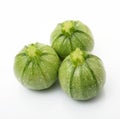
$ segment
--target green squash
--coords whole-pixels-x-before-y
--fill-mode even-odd
[[[79,48],[84,51],[91,51],[93,49],[94,43],[94,42],[91,31],[90,30],[86,25],[79,21],[67,20],[69,21],[62,22],[64,23],[59,23],[54,30],[51,35],[51,42],[52,46],[55,50],[61,59],[63,59],[73,51],[77,48]]]
[[[74,51],[64,59],[59,69],[59,78],[60,84],[63,90],[71,97],[76,100],[87,100],[92,98],[96,96],[101,90],[105,82],[105,72],[102,61],[96,56],[88,53],[84,51],[84,52],[78,48]]]
[[[16,55],[14,65],[14,71],[17,78],[24,86],[30,89],[35,90],[40,90],[48,88],[52,85],[53,85],[56,80],[57,76],[58,69],[60,64],[60,61],[58,56],[54,50],[54,49],[49,46],[38,43],[34,43],[36,44],[31,44],[27,46],[26,46]]]

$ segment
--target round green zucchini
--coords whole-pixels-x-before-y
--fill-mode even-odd
[[[58,69],[60,64],[60,61],[58,56],[54,50],[54,49],[49,46],[38,43],[34,43],[36,44],[31,44],[27,46],[26,46],[16,55],[14,65],[14,71],[17,78],[24,86],[30,89],[35,90],[40,90],[48,88],[52,85],[53,85],[56,80],[57,76]]]
[[[74,51],[64,59],[59,69],[59,78],[60,84],[63,90],[71,97],[76,100],[87,100],[92,98],[96,96],[101,90],[105,82],[105,71],[101,59],[94,55],[87,53],[89,52],[82,51],[78,48]]]
[[[62,22],[64,23],[59,23],[54,30],[51,35],[51,42],[52,46],[55,50],[59,56],[62,60],[73,51],[77,48],[79,48],[84,51],[91,51],[93,49],[94,43],[93,37],[91,32],[89,28],[86,25],[79,21],[67,20],[69,21]]]

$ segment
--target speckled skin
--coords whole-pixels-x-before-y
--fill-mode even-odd
[[[91,31],[90,30],[86,25],[79,21],[75,21],[69,20],[62,23],[59,23],[54,30],[51,35],[51,42],[52,46],[55,50],[61,59],[63,59],[73,51],[77,48],[81,48],[79,49],[86,51],[91,51],[93,49],[94,43],[94,42]]]
[[[57,73],[59,66],[60,62],[59,58],[54,50],[54,49],[49,46],[38,43],[34,43],[36,44],[31,44],[27,46],[26,46],[16,55],[14,65],[14,71],[17,78],[24,86],[30,89],[35,90],[40,90],[48,88],[56,81]]]
[[[64,60],[61,65],[59,69],[59,78],[60,84],[63,90],[70,96],[74,99],[77,100],[86,100],[90,99],[94,97],[99,93],[103,86],[105,82],[105,72],[102,61],[97,56],[90,54],[86,52],[84,52],[80,51],[77,47],[77,49],[64,59]]]

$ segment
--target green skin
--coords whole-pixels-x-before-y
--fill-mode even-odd
[[[40,90],[48,88],[52,85],[53,85],[56,80],[58,68],[59,68],[60,62],[59,58],[54,50],[54,49],[49,46],[38,43],[34,44],[31,44],[27,46],[26,46],[16,55],[14,65],[14,71],[17,78],[24,86],[30,89],[35,90]]]
[[[89,54],[86,52],[80,51],[80,50],[78,47],[77,49],[64,59],[64,60],[61,65],[59,69],[59,78],[60,84],[63,90],[70,96],[74,99],[77,100],[87,100],[92,98],[96,96],[101,90],[105,82],[105,71],[102,62],[97,56],[90,54]]]
[[[61,59],[63,59],[67,56],[73,51],[77,48],[79,48],[84,51],[91,51],[93,49],[94,45],[94,41],[92,35],[92,34],[89,28],[81,22],[79,21],[75,21],[69,20],[71,21],[66,21],[62,23],[59,23],[53,32],[52,31],[51,38],[51,42],[52,46],[55,50]]]

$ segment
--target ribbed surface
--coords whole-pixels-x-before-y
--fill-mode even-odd
[[[32,55],[32,57],[28,55],[29,53],[25,51],[29,51],[26,49],[30,46],[24,48],[15,58],[14,68],[15,72],[16,75],[18,79],[22,84],[28,88],[35,90],[39,90],[44,89],[49,87],[56,81],[57,73],[59,66],[60,62],[58,57],[54,50],[50,47],[46,45],[41,45],[43,44],[36,43],[35,45],[36,51],[37,51],[35,56]]]
[[[66,58],[65,59],[61,65],[59,71],[59,78],[62,89],[69,95],[74,99],[77,100],[87,100],[92,98],[96,96],[100,91],[104,84],[105,80],[105,71],[101,60],[97,57],[86,53],[84,63],[79,64],[76,66],[72,60],[70,56],[69,56]]]
[[[79,21],[68,21],[64,22],[60,24],[59,23],[53,32],[52,31],[51,38],[51,42],[52,46],[56,51],[60,57],[62,59],[63,59],[78,47],[79,48],[82,50],[89,51],[91,51],[93,49],[94,43],[93,38],[91,32],[89,28]],[[63,29],[63,24],[67,23],[65,22],[72,22],[73,24],[72,29],[71,26],[69,31],[68,28],[70,27],[66,28],[68,29],[66,30],[70,32],[68,33],[64,32]]]

